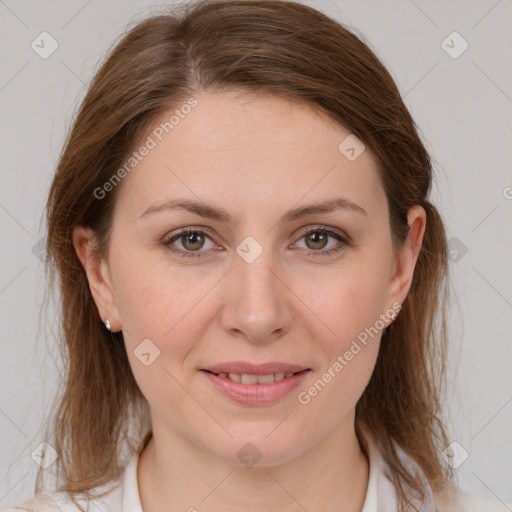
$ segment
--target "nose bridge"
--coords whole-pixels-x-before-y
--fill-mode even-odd
[[[274,331],[286,329],[289,321],[289,309],[287,303],[286,287],[279,278],[280,266],[273,249],[264,245],[252,237],[247,237],[236,249],[237,253],[232,271],[229,276],[229,296],[224,305],[225,309],[224,314],[225,328],[242,331],[251,339],[264,339],[270,337]]]
[[[256,241],[253,237],[249,237],[237,247],[238,260],[235,265],[236,280],[239,285],[239,298],[246,307],[248,305],[255,308],[265,307],[265,305],[272,306],[272,303],[278,299],[279,289],[279,282],[276,277],[274,269],[277,265],[274,252],[270,246],[265,246]]]

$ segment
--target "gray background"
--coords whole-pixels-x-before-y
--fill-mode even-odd
[[[450,331],[452,344],[449,372],[450,387],[446,406],[452,417],[449,427],[451,436],[470,456],[456,469],[461,488],[512,503],[512,371],[512,346],[510,335],[512,324],[511,220],[512,199],[511,153],[512,115],[512,77],[511,40],[512,0],[448,1],[403,0],[383,1],[322,1],[305,2],[340,20],[363,35],[394,76],[434,161],[436,176],[433,198],[447,224],[451,250],[452,283],[455,297],[451,307]],[[127,22],[145,17],[170,5],[139,1],[30,1],[0,0],[0,38],[1,42],[0,97],[1,121],[0,220],[2,249],[0,271],[0,331],[2,352],[0,367],[0,504],[12,503],[32,494],[37,463],[30,456],[42,441],[40,424],[61,372],[56,363],[52,336],[53,308],[40,320],[45,283],[41,258],[36,246],[43,236],[42,213],[53,171],[72,115],[104,53],[122,33]],[[59,43],[56,51],[44,60],[31,47],[31,43],[45,30]],[[470,46],[454,59],[445,50],[460,52],[462,40],[447,36],[456,30]]]

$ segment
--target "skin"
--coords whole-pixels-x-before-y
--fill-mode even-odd
[[[386,197],[369,148],[351,162],[337,148],[351,132],[306,105],[267,95],[253,96],[237,91],[196,94],[198,105],[123,179],[114,215],[111,243],[107,259],[95,262],[90,256],[95,234],[85,227],[74,229],[75,249],[86,271],[101,321],[108,317],[113,331],[122,330],[135,379],[150,405],[153,439],[141,455],[138,471],[139,491],[144,512],[185,510],[238,511],[361,510],[366,495],[369,468],[354,431],[355,407],[373,372],[381,337],[380,332],[306,406],[297,400],[298,393],[309,388],[347,350],[355,337],[408,294],[427,219],[420,206],[410,208],[408,219],[411,229],[408,241],[397,255],[393,254]],[[273,404],[262,406],[239,405],[219,393],[199,370],[207,365],[234,360],[296,363],[312,369],[300,387]],[[182,210],[166,211],[140,217],[149,206],[178,198],[196,199],[226,209],[234,218],[233,225],[207,219]],[[277,221],[289,209],[336,197],[346,197],[363,208],[367,215],[347,210],[312,215],[283,224]],[[179,251],[202,251],[202,257],[181,257],[165,247],[163,238],[185,227],[210,228],[202,245],[177,238],[172,246]],[[331,236],[326,243],[308,241],[303,229],[323,226],[340,231],[352,238],[352,244],[329,256],[319,254],[341,243]],[[235,250],[248,235],[254,238],[264,250],[256,260],[248,264]],[[133,354],[143,339],[149,339],[162,351],[148,367]],[[261,458],[254,467],[243,466],[236,453],[249,441],[261,451]]]

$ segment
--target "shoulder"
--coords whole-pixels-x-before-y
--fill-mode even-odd
[[[496,499],[492,499],[461,490],[459,493],[461,506],[461,510],[472,512],[508,512],[512,509],[512,504],[503,502]]]
[[[122,487],[118,479],[105,485],[91,490],[94,494],[105,493],[101,496],[95,497],[88,499],[82,497],[75,500],[80,506],[80,507],[73,501],[67,493],[62,492],[58,492],[47,494],[38,494],[33,497],[19,502],[6,508],[0,508],[0,512],[18,512],[22,511],[35,512],[82,512],[81,507],[86,511],[118,512],[122,511]]]
[[[512,508],[512,504],[493,499],[488,498],[460,489],[458,489],[454,495],[440,497],[436,502],[438,512],[509,512]]]
[[[42,512],[64,512],[59,505],[57,496],[54,494],[41,494],[17,503],[6,508],[0,509],[0,512],[14,512],[19,511]]]

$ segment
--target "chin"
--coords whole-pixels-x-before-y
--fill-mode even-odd
[[[246,434],[242,428],[239,433],[231,439],[230,437],[223,446],[210,447],[210,451],[215,455],[227,463],[240,467],[269,467],[276,466],[291,461],[304,452],[305,445],[301,439],[285,435],[279,435],[275,432],[269,435],[270,430],[266,427],[259,432],[253,428],[247,428]]]

